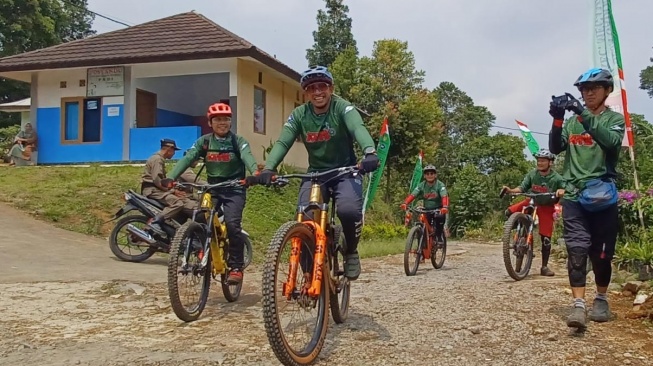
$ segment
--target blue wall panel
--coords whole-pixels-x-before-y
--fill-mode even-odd
[[[149,157],[160,149],[160,139],[169,138],[175,140],[178,147],[182,149],[176,153],[172,159],[179,159],[183,156],[183,152],[190,147],[201,135],[200,127],[194,126],[184,126],[180,127],[159,127],[137,128],[130,129],[129,148],[130,153],[129,160],[147,160]]]
[[[122,160],[122,129],[124,109],[123,105],[102,105],[102,124],[101,141],[97,143],[62,144],[61,137],[61,109],[57,107],[47,108],[38,108],[37,111],[38,157],[38,164],[76,163],[93,162],[109,162]],[[109,107],[119,108],[119,115],[109,117],[107,112]]]
[[[184,126],[192,126],[194,123],[194,117],[189,115],[163,109],[157,109],[156,120],[156,127],[161,127]]]

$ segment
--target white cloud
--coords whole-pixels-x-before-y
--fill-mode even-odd
[[[534,131],[549,132],[548,103],[552,94],[558,95],[567,91],[577,94],[572,85],[578,75],[591,66],[591,1],[548,0],[544,1],[500,0],[487,1],[471,0],[409,0],[403,3],[373,0],[349,0],[350,14],[353,19],[353,31],[362,54],[370,54],[374,41],[383,38],[395,38],[407,41],[416,58],[417,67],[426,71],[426,83],[431,89],[442,81],[451,81],[465,91],[479,104],[487,106],[497,118],[497,124],[515,127],[514,119],[523,120]],[[89,9],[136,24],[194,9],[298,70],[306,67],[305,50],[313,44],[312,33],[316,28],[315,12],[325,4],[321,1],[281,0],[273,2],[261,0],[208,2],[204,0],[187,0],[182,2],[173,0],[89,0]],[[644,114],[653,122],[653,101],[639,87],[639,72],[650,64],[649,57],[653,56],[653,29],[650,25],[650,16],[653,12],[653,2],[648,0],[613,1],[613,8],[620,39],[631,112]],[[118,29],[119,25],[98,18],[96,24],[99,31]],[[535,135],[541,145],[546,145],[546,136]]]

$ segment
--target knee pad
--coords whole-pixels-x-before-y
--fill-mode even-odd
[[[550,237],[541,235],[542,246],[545,248],[547,247],[551,247],[551,239]]]
[[[587,262],[588,254],[587,249],[578,247],[568,248],[568,267],[570,283],[572,287],[584,287],[586,282],[587,266]]]

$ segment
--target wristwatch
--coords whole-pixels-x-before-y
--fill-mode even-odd
[[[376,154],[376,149],[373,147],[369,147],[363,150],[364,154],[365,155],[372,154]]]

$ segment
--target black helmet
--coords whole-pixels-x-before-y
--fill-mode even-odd
[[[608,70],[600,68],[593,68],[580,75],[574,84],[580,90],[582,85],[586,83],[597,83],[604,86],[606,88],[614,88],[614,82],[612,74]]]
[[[437,174],[437,171],[434,165],[428,164],[430,165],[426,165],[423,169],[423,173],[427,172],[428,171],[432,171]]]

